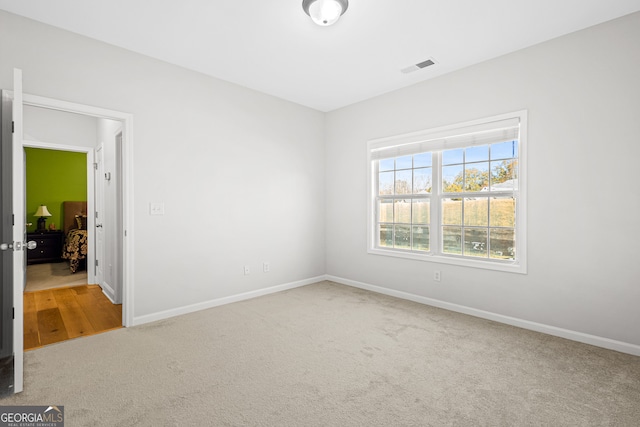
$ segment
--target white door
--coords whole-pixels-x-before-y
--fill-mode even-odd
[[[14,387],[14,297],[14,249],[15,245],[13,219],[13,169],[12,94],[6,91],[2,91],[2,103],[0,116],[2,120],[0,127],[0,186],[1,190],[0,205],[0,276],[2,285],[0,295],[0,396],[14,393]]]
[[[105,262],[104,251],[105,244],[104,237],[104,225],[105,221],[104,214],[104,148],[101,144],[96,150],[95,159],[96,164],[95,173],[95,230],[96,242],[95,273],[96,281],[102,288],[104,285],[104,266]]]
[[[115,168],[116,189],[115,193],[116,201],[114,235],[116,236],[114,242],[115,246],[114,257],[113,261],[115,265],[114,288],[115,292],[114,301],[117,305],[122,303],[123,271],[123,258],[122,256],[124,244],[123,237],[123,194],[122,151],[122,145],[123,141],[122,128],[120,130],[116,136],[115,147],[116,152],[115,161],[116,161]]]
[[[26,267],[24,245],[26,235],[25,224],[25,176],[24,153],[22,140],[23,132],[23,104],[22,81],[22,71],[14,68],[14,88],[12,110],[12,117],[14,129],[12,143],[13,171],[12,175],[13,209],[14,222],[13,229],[14,250],[13,255],[13,292],[14,306],[13,339],[14,361],[14,387],[15,393],[21,392],[23,388],[23,296]]]

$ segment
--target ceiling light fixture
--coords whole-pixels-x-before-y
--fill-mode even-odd
[[[311,18],[315,23],[321,26],[329,26],[336,22],[340,17],[348,9],[348,0],[303,0],[302,5],[304,10]]]

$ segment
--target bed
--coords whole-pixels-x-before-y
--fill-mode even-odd
[[[76,201],[65,201],[63,204],[63,230],[65,234],[65,242],[63,248],[62,258],[68,260],[70,264],[70,272],[76,273],[86,258],[88,250],[87,217],[87,201],[80,202]]]

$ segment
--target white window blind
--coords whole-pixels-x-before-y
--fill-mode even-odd
[[[469,146],[490,144],[509,141],[519,138],[519,118],[510,118],[492,122],[473,125],[462,128],[444,129],[433,132],[409,135],[400,140],[396,138],[391,141],[381,141],[370,147],[371,160],[377,160],[404,156],[429,151],[440,151]]]

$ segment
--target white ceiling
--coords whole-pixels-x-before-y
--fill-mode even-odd
[[[318,27],[301,9],[302,0],[0,0],[1,9],[232,82],[322,111],[329,111],[575,31],[640,10],[640,0],[350,0],[348,10],[334,26]],[[399,70],[432,57],[436,65],[408,74]]]

